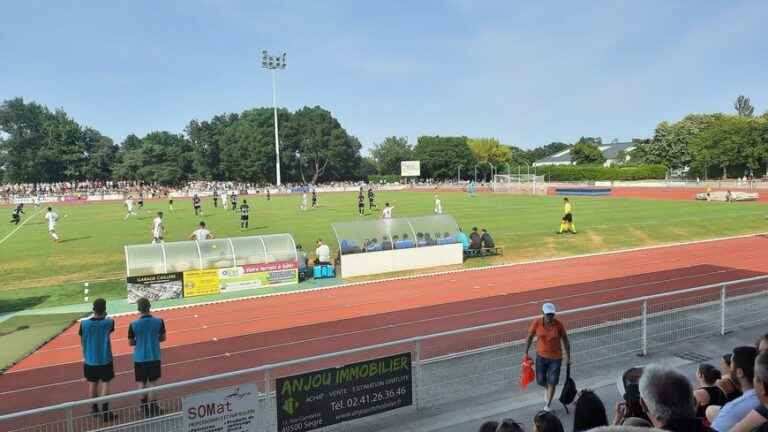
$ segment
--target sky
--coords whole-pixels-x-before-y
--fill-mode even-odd
[[[272,76],[261,67],[261,51],[287,52],[287,68],[277,73],[278,106],[290,109],[319,105],[329,110],[368,149],[388,135],[407,136],[413,145],[419,135],[460,135],[499,138],[503,144],[531,148],[555,141],[574,142],[581,136],[601,136],[605,141],[649,137],[660,120],[675,121],[692,112],[733,112],[733,102],[740,93],[750,97],[757,113],[768,111],[768,3],[764,1],[548,1],[544,2],[459,0],[424,1],[237,1],[215,0],[155,1],[80,1],[0,0],[0,100],[17,97],[67,111],[78,122],[95,128],[119,142],[132,133],[142,136],[157,129],[180,133],[191,119],[205,120],[222,113],[272,105]]]

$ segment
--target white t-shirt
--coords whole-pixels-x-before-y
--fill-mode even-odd
[[[45,218],[48,222],[48,226],[49,230],[53,230],[57,221],[59,217],[58,214],[52,211],[50,211],[46,213]]]
[[[129,212],[131,212],[133,209],[133,200],[131,199],[127,199],[126,201],[125,199],[125,204]]]
[[[302,201],[305,206],[306,206],[307,202],[307,194],[305,193],[303,193],[302,197]]]
[[[330,249],[327,245],[323,244],[316,249],[316,255],[319,261],[322,262],[330,262]]]
[[[199,228],[193,232],[193,236],[194,236],[196,240],[206,240],[210,234],[210,231],[204,228]]]
[[[436,198],[435,201],[435,213],[440,214],[442,213],[442,207],[441,200],[438,198]]]
[[[157,238],[162,237],[163,235],[163,222],[162,218],[158,217],[155,217],[153,221],[153,236]]]
[[[392,211],[394,207],[385,207],[383,210],[383,218],[388,219],[390,219],[392,216]]]

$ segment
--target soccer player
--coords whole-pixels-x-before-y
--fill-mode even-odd
[[[237,201],[238,203],[237,195],[236,191],[232,191],[230,205],[231,203],[231,207],[233,214],[237,209]]]
[[[269,187],[266,190],[266,195],[267,201],[270,201],[271,199],[271,193]]]
[[[434,211],[436,214],[442,214],[443,212],[441,200],[439,199],[438,195],[434,195],[435,200],[435,204]]]
[[[159,242],[160,243],[164,242],[164,238],[165,228],[163,220],[163,213],[158,211],[157,217],[153,219],[152,230],[151,228],[152,236],[152,243],[154,244]]]
[[[218,193],[216,189],[214,189],[213,193],[213,197],[214,207],[217,208],[218,208],[218,197],[219,199]]]
[[[358,193],[358,212],[360,216],[364,216],[364,211],[365,207],[364,198],[362,190]]]
[[[169,197],[169,209],[170,211],[174,211],[173,204],[173,198],[171,197]]]
[[[394,208],[392,205],[391,207],[389,202],[387,202],[382,212],[382,217],[385,219],[391,219],[392,217],[392,212]]]
[[[202,215],[201,204],[201,200],[197,194],[196,193],[193,197],[193,204],[195,215],[196,216],[200,216]]]
[[[475,183],[474,182],[470,182],[467,188],[469,195],[471,198],[475,197],[476,187]]]
[[[33,200],[34,205],[36,208],[40,207],[41,203],[41,199],[39,195],[40,194],[35,193]]]
[[[312,191],[312,208],[317,208],[317,204],[318,198],[316,189],[313,188]]]
[[[55,226],[59,218],[58,214],[53,211],[51,207],[48,207],[45,215],[44,216],[48,223],[48,231],[56,243],[60,241],[58,234],[56,233]]]
[[[241,222],[240,225],[241,229],[246,229],[248,228],[249,218],[249,205],[247,204],[247,200],[244,199],[243,202],[240,207],[241,218]]]
[[[376,207],[375,200],[375,195],[373,190],[372,187],[369,187],[367,194],[368,199],[369,203],[369,210],[370,210]]]
[[[140,191],[138,197],[138,205],[139,209],[143,209],[144,205],[144,196],[143,191]]]
[[[190,240],[206,240],[214,238],[213,234],[206,228],[206,224],[203,220],[199,224],[198,229],[193,232],[189,237]]]
[[[227,210],[228,208],[230,195],[228,190],[225,190],[224,194],[222,198],[222,204],[224,209]]]
[[[161,358],[160,343],[166,341],[166,332],[164,321],[151,315],[150,310],[151,305],[148,299],[142,297],[137,302],[137,308],[141,315],[138,319],[130,323],[128,333],[129,345],[134,347],[133,357],[134,363],[135,380],[138,384],[139,389],[152,388],[161,376]],[[162,413],[152,393],[148,392],[141,397],[141,406],[145,416],[150,417],[161,415]]]
[[[573,223],[572,208],[571,204],[568,198],[566,196],[564,199],[564,215],[561,221],[560,228],[557,234],[562,234],[564,231],[569,232],[576,234],[575,224]]]
[[[20,221],[20,214],[25,214],[23,210],[23,203],[19,203],[15,208],[12,214],[12,220],[9,222],[18,225]]]
[[[303,211],[307,209],[308,207],[307,199],[307,195],[306,191],[302,193],[302,203],[300,207],[301,210]]]
[[[123,220],[127,220],[128,217],[132,215],[136,215],[135,210],[134,212],[133,206],[134,204],[132,195],[129,195],[127,199],[124,202],[125,207],[127,208],[127,212]]]
[[[93,314],[91,318],[80,322],[79,333],[84,356],[84,376],[89,384],[89,396],[93,398],[107,395],[109,391],[109,383],[114,377],[113,359],[110,338],[115,329],[114,320],[106,317],[106,300],[99,298],[93,302]],[[116,417],[109,409],[109,403],[105,401],[102,405],[102,413],[104,421],[113,421]],[[99,405],[94,403],[91,408],[91,415],[99,415]]]

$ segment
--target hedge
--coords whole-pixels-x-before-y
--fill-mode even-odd
[[[662,165],[641,165],[643,166],[623,167],[581,166],[545,166],[535,168],[538,175],[545,175],[546,181],[623,181],[657,179],[664,179],[666,175],[666,167]]]
[[[391,174],[393,175],[368,175],[368,182],[373,184],[388,183],[399,183],[402,178],[398,175]]]

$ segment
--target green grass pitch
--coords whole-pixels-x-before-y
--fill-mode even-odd
[[[83,302],[83,281],[89,281],[93,294],[110,298],[124,298],[124,245],[150,242],[150,223],[158,210],[166,213],[167,241],[185,240],[202,219],[217,237],[224,237],[289,232],[312,255],[315,239],[324,238],[334,251],[337,246],[331,227],[332,222],[358,220],[356,193],[320,193],[318,209],[300,210],[301,195],[273,196],[271,202],[262,196],[247,197],[251,210],[250,228],[244,232],[239,229],[239,213],[214,207],[210,197],[203,202],[204,218],[194,217],[191,200],[175,200],[175,211],[169,211],[167,200],[150,200],[137,216],[124,220],[125,210],[121,203],[96,203],[53,206],[61,216],[57,228],[63,242],[54,244],[48,234],[41,212],[29,206],[26,217],[33,218],[0,245],[0,312]],[[660,201],[633,199],[573,197],[574,218],[579,234],[555,236],[562,213],[562,197],[528,197],[499,194],[480,194],[473,198],[464,193],[441,192],[444,213],[454,216],[466,232],[473,226],[486,227],[505,252],[503,257],[470,259],[464,266],[475,266],[540,258],[564,256],[655,244],[702,239],[765,231],[767,208],[761,203],[712,203],[689,201]],[[433,214],[434,194],[426,192],[378,192],[377,203],[381,209],[386,200],[394,204],[394,217]],[[15,227],[6,221],[0,228],[0,240],[12,231]],[[376,211],[365,218],[379,218],[380,212]],[[5,211],[10,221],[10,208],[4,207]]]

